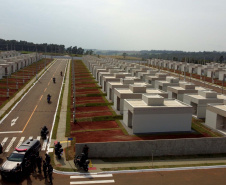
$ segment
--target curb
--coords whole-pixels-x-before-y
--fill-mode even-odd
[[[194,170],[212,169],[219,169],[226,168],[226,165],[219,165],[215,166],[206,166],[188,167],[184,167],[172,168],[168,168],[150,169],[133,170],[129,170],[113,171],[108,171],[93,173],[89,173],[71,172],[66,172],[55,170],[52,171],[57,174],[68,175],[85,175],[83,176],[90,174],[88,175],[97,174],[95,175],[102,174],[115,174],[132,173],[139,173],[150,172],[171,171],[177,171]]]

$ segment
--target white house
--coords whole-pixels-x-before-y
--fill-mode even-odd
[[[111,76],[103,76],[102,81],[102,91],[105,92],[107,91],[107,83],[110,82],[119,82],[121,78],[130,77],[131,75],[131,73],[115,73]]]
[[[145,81],[150,84],[152,84],[153,89],[155,86],[156,81],[161,80],[165,80],[168,75],[167,73],[156,73],[156,75],[154,76],[146,76],[146,77]]]
[[[117,88],[129,88],[129,84],[140,84],[141,82],[141,80],[139,78],[135,77],[127,77],[125,78],[121,78],[119,82],[108,82],[107,85],[107,99],[113,102],[114,102],[114,89]],[[148,83],[143,83],[144,85]]]
[[[223,94],[218,94],[214,91],[199,91],[198,94],[185,94],[184,97],[184,102],[192,106],[193,108],[193,115],[197,116],[197,118],[205,118],[206,114],[206,110],[207,104],[214,103],[223,103],[224,99],[226,99],[226,96],[222,95]]]
[[[139,78],[143,81],[145,81],[147,75],[148,76],[155,76],[156,74],[157,72],[158,74],[158,70],[156,69],[150,69],[145,72],[138,72],[138,78]]]
[[[205,124],[212,128],[220,130],[224,132],[226,132],[226,107],[225,103],[218,103],[216,104],[208,104],[206,110],[206,117]]]
[[[150,88],[150,85],[146,84],[147,85],[143,85],[142,83],[138,84],[131,84],[130,83],[129,88],[116,88],[114,91],[114,109],[118,111],[120,111],[121,114],[123,114],[124,106],[124,99],[141,99],[143,93],[144,94],[158,94],[164,97],[164,98],[168,98],[168,93],[162,91],[157,89]]]
[[[175,77],[168,76],[167,75],[166,80],[156,80],[155,84],[155,88],[162,90],[166,92],[167,92],[167,87],[170,86],[179,86],[179,78]]]
[[[179,83],[179,86],[168,86],[167,89],[168,95],[170,99],[177,99],[183,102],[184,100],[183,101],[184,97],[184,94],[197,94],[199,90],[200,91],[206,91],[211,89],[204,88],[200,86],[194,86],[196,85],[192,83],[188,83],[184,82],[186,83]]]
[[[142,99],[124,99],[123,124],[128,127],[131,128],[134,134],[152,133],[173,132],[191,132],[192,111],[192,107],[177,100],[173,100],[165,99],[159,95],[142,95]]]

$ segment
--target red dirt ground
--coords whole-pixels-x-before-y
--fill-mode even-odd
[[[145,140],[166,139],[188,138],[197,138],[204,137],[201,135],[188,134],[178,135],[161,135],[143,136],[130,136],[126,135],[119,129],[115,130],[99,131],[82,132],[72,133],[71,135],[72,137],[76,137],[76,142],[78,143],[97,142],[105,142],[122,141],[126,141]]]
[[[104,116],[102,115],[107,116],[111,116],[112,114],[112,112],[106,112],[108,111],[104,112],[91,112],[85,113],[87,112],[81,113],[76,113],[76,118],[86,118],[91,117]]]
[[[101,92],[97,89],[76,89],[76,94],[94,94],[99,93]]]
[[[90,103],[105,103],[105,102],[102,97],[76,97],[76,102],[77,104]]]
[[[118,128],[119,127],[117,123],[114,121],[96,121],[92,122],[77,122],[76,124],[72,123],[71,124],[71,129],[75,131],[76,129],[76,131],[83,130],[99,129],[115,128]]]
[[[97,106],[95,107],[78,107],[76,108],[76,112],[100,112],[98,111],[102,112],[106,111],[110,111],[108,107],[106,106]]]
[[[76,84],[75,86],[79,88],[80,87],[97,87],[96,84],[97,83],[82,83],[84,84],[80,83],[82,84]]]
[[[97,106],[95,107],[76,107],[76,118],[94,117],[99,116],[108,116],[112,115],[112,113],[107,106]]]

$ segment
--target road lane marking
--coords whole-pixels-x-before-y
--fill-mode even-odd
[[[40,98],[40,102],[43,97],[43,94]]]
[[[16,147],[18,148],[22,143],[24,141],[25,137],[21,137],[21,138]]]
[[[48,84],[49,87],[50,83],[50,81]]]
[[[0,134],[4,134],[17,133],[22,133],[22,131],[8,131],[6,132],[0,132]]]
[[[98,180],[94,181],[82,181],[74,182],[70,182],[70,184],[90,184],[103,183],[113,183],[116,181],[112,180]]]
[[[19,117],[16,118],[11,121],[11,126],[14,126],[15,125],[17,120],[18,120]]]
[[[1,145],[4,146],[4,145],[8,139],[8,137],[5,137],[2,142]]]
[[[15,141],[17,137],[13,137],[6,149],[5,152],[9,152],[10,149]]]
[[[44,92],[48,89],[46,88],[45,88]]]
[[[99,175],[82,175],[74,176],[70,176],[70,179],[86,178],[96,178],[103,177],[101,178],[106,177],[112,177],[112,174],[103,174]]]
[[[37,136],[37,140],[39,140],[40,142],[41,136]]]
[[[42,149],[40,150],[45,151],[48,141],[48,136],[47,136],[43,143],[42,148]]]
[[[36,105],[36,106],[28,120],[25,126],[22,131],[23,133],[28,124],[34,113],[37,108],[38,105]]]
[[[29,140],[33,139],[33,136],[31,136],[30,135]]]

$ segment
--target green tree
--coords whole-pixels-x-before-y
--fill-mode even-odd
[[[224,57],[221,55],[219,59],[220,63],[222,63],[224,61]]]
[[[124,58],[125,59],[127,55],[128,54],[124,52],[122,55]]]

